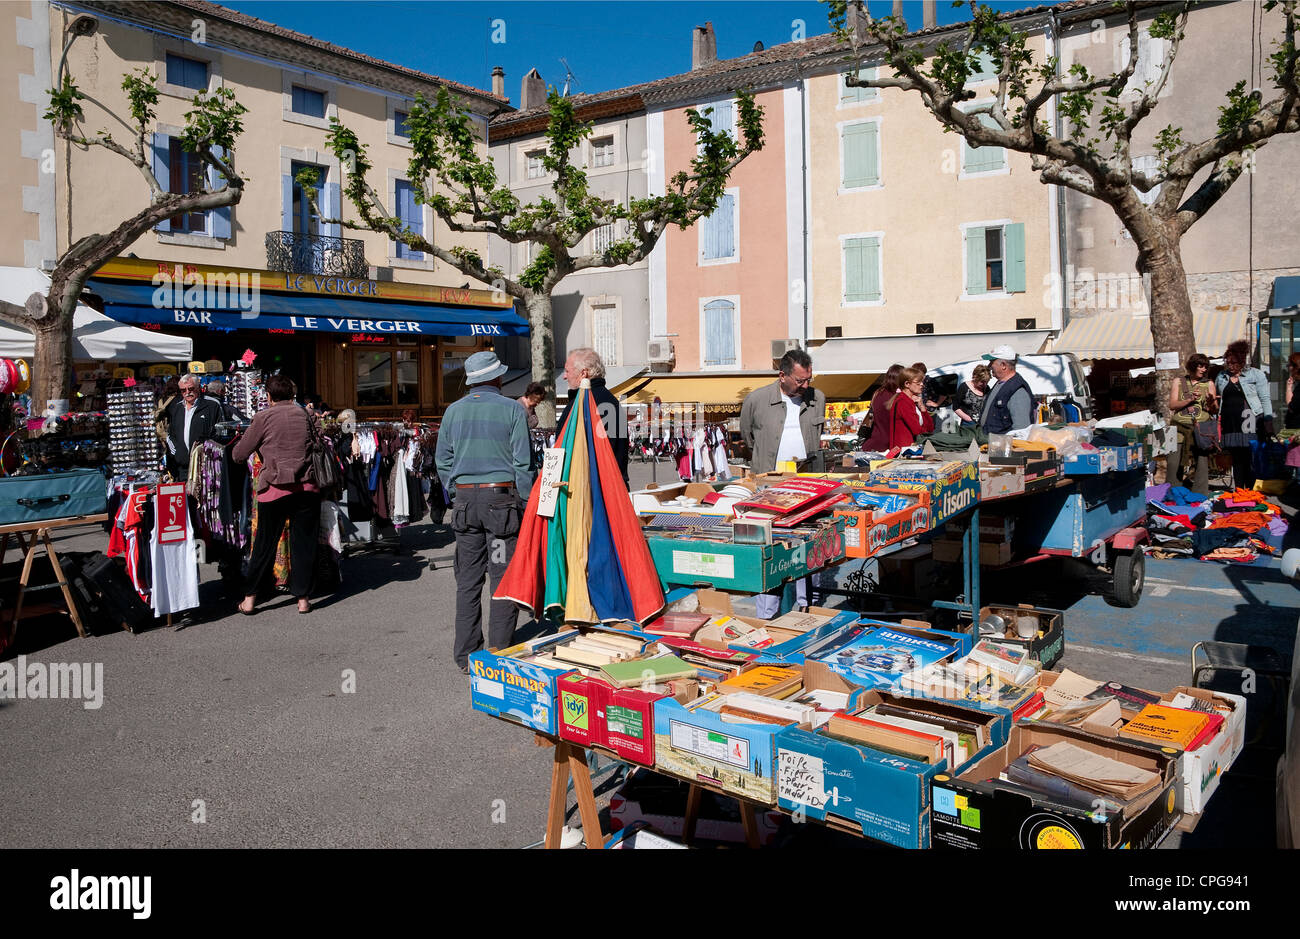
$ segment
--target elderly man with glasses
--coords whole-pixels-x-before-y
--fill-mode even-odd
[[[811,358],[805,350],[795,349],[786,353],[780,360],[777,380],[750,393],[743,402],[740,419],[740,430],[744,441],[751,451],[751,471],[756,474],[773,471],[781,462],[794,461],[801,471],[821,472],[822,467],[820,438],[825,419],[825,395],[811,386],[813,378]]]
[[[167,409],[168,433],[166,441],[168,469],[176,480],[184,480],[188,477],[191,451],[194,446],[214,437],[216,425],[224,419],[223,409],[218,401],[203,394],[194,375],[186,374],[179,379],[180,395]]]

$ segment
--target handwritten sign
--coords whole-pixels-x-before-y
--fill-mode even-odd
[[[156,510],[159,544],[183,542],[187,539],[188,522],[186,502],[186,484],[182,483],[160,484],[158,488]]]
[[[777,790],[778,800],[820,809],[827,805],[828,799],[824,784],[824,764],[822,759],[805,753],[779,749],[778,754]]]
[[[556,510],[560,489],[556,484],[561,482],[565,453],[564,448],[548,448],[543,451],[543,461],[541,471],[537,485],[541,486],[537,513],[538,517],[553,518]]]

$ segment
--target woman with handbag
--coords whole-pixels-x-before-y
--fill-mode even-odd
[[[1191,486],[1193,492],[1208,495],[1208,466],[1211,447],[1205,445],[1208,437],[1217,436],[1217,425],[1213,434],[1208,433],[1210,428],[1203,426],[1207,422],[1214,422],[1219,410],[1217,394],[1213,383],[1207,377],[1209,362],[1207,355],[1195,353],[1186,361],[1186,375],[1177,379],[1171,392],[1169,405],[1178,433],[1180,445],[1167,480],[1174,485],[1181,484],[1180,471],[1184,476],[1193,468]]]
[[[1246,366],[1249,344],[1245,339],[1230,343],[1224,355],[1225,366],[1215,382],[1220,401],[1222,446],[1232,458],[1234,485],[1239,488],[1252,489],[1256,479],[1253,462],[1252,443],[1259,437],[1266,439],[1272,436],[1273,411],[1267,378],[1260,369]]]
[[[271,405],[255,415],[247,431],[233,444],[233,459],[244,461],[257,451],[263,463],[256,485],[258,523],[247,574],[244,599],[239,606],[240,613],[253,614],[259,587],[274,564],[277,545],[287,521],[290,527],[290,591],[297,599],[299,614],[311,612],[309,597],[320,523],[320,484],[313,461],[322,446],[317,438],[314,419],[295,403],[293,383],[282,375],[273,375],[265,382]]]
[[[890,448],[906,448],[912,446],[917,436],[934,432],[934,419],[924,405],[923,394],[925,377],[923,372],[914,367],[902,369],[899,376],[899,390],[886,407],[888,414],[890,431],[888,443]]]

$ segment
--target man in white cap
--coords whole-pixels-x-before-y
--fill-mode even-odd
[[[482,592],[485,575],[489,571],[494,592],[513,554],[523,512],[533,483],[530,467],[531,449],[525,409],[515,400],[500,394],[501,378],[507,370],[492,351],[480,351],[468,357],[465,364],[466,395],[449,406],[439,426],[435,458],[439,479],[453,501],[453,529],[457,546],[454,565],[457,589],[453,659],[462,672],[468,674],[468,656],[484,646],[482,631]],[[487,647],[504,648],[512,644],[518,610],[511,602],[492,600],[489,617]]]
[[[1016,371],[1017,352],[1008,345],[1002,345],[981,357],[990,362],[990,369],[997,382],[987,394],[986,402],[980,417],[980,426],[989,434],[1004,434],[1010,431],[1027,428],[1032,422],[1034,396],[1027,382]]]

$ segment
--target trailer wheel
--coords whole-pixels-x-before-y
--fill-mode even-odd
[[[1114,606],[1130,608],[1136,606],[1140,600],[1145,581],[1145,564],[1144,553],[1139,549],[1131,552],[1118,554],[1114,559],[1112,580],[1105,597],[1107,603]]]

